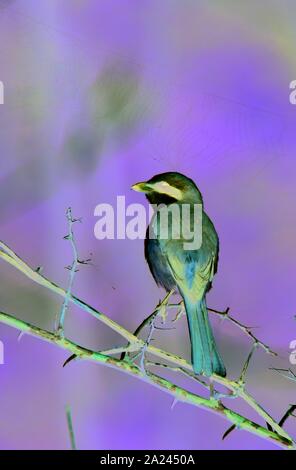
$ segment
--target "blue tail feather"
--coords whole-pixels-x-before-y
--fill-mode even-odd
[[[210,376],[214,373],[223,377],[226,375],[226,370],[222,359],[218,352],[211,326],[209,321],[205,298],[195,303],[193,303],[184,297],[185,306],[186,310],[190,336],[193,369],[196,374],[203,374]]]

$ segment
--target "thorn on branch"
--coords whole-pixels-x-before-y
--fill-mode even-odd
[[[78,264],[85,265],[86,265],[90,264],[91,260],[91,258],[87,258],[89,259],[81,260],[79,259],[77,260]]]
[[[156,330],[165,331],[169,331],[177,329],[174,327],[162,327],[154,326],[154,329]]]
[[[23,331],[21,331],[18,336],[17,339],[18,342],[20,342],[20,341],[25,334],[25,332]]]
[[[294,404],[292,405],[290,405],[289,409],[287,411],[283,416],[279,422],[279,426],[280,424],[281,428],[290,416],[296,417],[293,414],[293,413],[296,409],[296,405]]]
[[[75,273],[79,271],[78,267],[77,269],[76,267],[75,271],[73,269],[73,265],[72,265],[65,266],[65,269],[71,271],[73,271],[75,272]]]
[[[273,429],[271,425],[267,422],[266,421],[267,429],[272,432],[273,432]]]
[[[82,223],[82,217],[78,218],[72,218],[71,221],[73,224],[77,222]]]
[[[236,425],[234,424],[228,428],[225,432],[222,437],[222,441],[223,440],[228,436],[229,436],[230,433],[236,429]]]
[[[210,312],[215,313],[221,316],[227,317],[229,315],[230,307],[227,307],[225,311],[220,311],[215,309],[209,308],[208,309]]]
[[[251,359],[258,345],[258,343],[256,342],[254,342],[251,350],[246,360],[241,373],[240,377],[238,381],[238,384],[243,387],[245,385],[245,381],[246,375],[250,362]]]
[[[63,368],[67,365],[72,361],[77,359],[79,357],[75,354],[74,354],[70,356],[69,356],[63,364],[62,366]]]
[[[173,410],[178,402],[179,400],[176,398],[175,397],[171,405],[171,410]]]

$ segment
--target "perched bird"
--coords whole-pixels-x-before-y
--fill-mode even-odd
[[[148,200],[156,209],[147,230],[145,242],[145,256],[152,274],[157,284],[163,287],[166,291],[177,290],[183,298],[188,322],[191,345],[192,365],[195,373],[210,376],[214,373],[220,376],[226,376],[226,369],[218,352],[208,316],[206,300],[206,293],[210,290],[213,277],[217,270],[219,250],[219,240],[213,223],[204,211],[202,195],[193,181],[189,178],[179,173],[173,172],[167,172],[153,177],[145,182],[138,183],[132,186],[133,190],[145,193]],[[171,208],[173,204],[180,208],[180,213],[182,218],[182,209],[181,205],[185,204],[191,208],[190,213],[194,213],[194,205],[201,205],[202,215],[201,223],[193,219],[193,224],[202,223],[201,231],[202,238],[200,247],[196,249],[184,249],[186,240],[181,236],[176,239],[172,235],[173,214],[168,220],[169,229],[166,238],[160,236],[158,212],[157,206]]]

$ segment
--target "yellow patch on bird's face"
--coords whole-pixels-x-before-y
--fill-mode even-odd
[[[153,185],[153,190],[158,193],[167,195],[177,200],[181,200],[182,198],[182,191],[177,188],[172,186],[168,183],[165,181],[161,181],[154,184]]]

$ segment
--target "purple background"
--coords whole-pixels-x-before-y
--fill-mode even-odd
[[[295,39],[296,4],[292,1],[196,1],[156,0],[128,1],[2,0],[0,4],[0,77],[5,87],[5,104],[0,106],[0,237],[33,266],[43,265],[45,275],[67,287],[68,272],[63,267],[71,262],[70,245],[62,239],[66,232],[65,210],[71,204],[74,215],[83,217],[83,224],[76,226],[80,257],[87,257],[92,251],[94,266],[86,266],[77,274],[74,291],[80,296],[132,331],[152,310],[162,293],[155,285],[144,261],[142,240],[97,241],[93,234],[95,206],[101,202],[115,203],[117,195],[125,195],[128,202],[143,202],[142,196],[129,190],[131,184],[163,171],[179,170],[193,177],[203,193],[207,211],[215,222],[221,241],[220,265],[209,300],[211,306],[222,309],[230,305],[234,316],[245,324],[257,326],[256,334],[281,354],[277,360],[258,349],[249,371],[248,389],[276,418],[280,418],[290,402],[295,402],[295,385],[269,370],[270,366],[289,367],[289,342],[296,338],[295,309],[295,247],[296,233],[295,206],[296,186],[295,137],[296,107],[289,103],[289,83],[296,78]],[[0,337],[5,346],[5,365],[0,366],[0,449],[27,449],[70,448],[63,406],[71,404],[78,448],[83,449],[149,448],[188,449],[272,449],[274,445],[242,431],[235,431],[224,442],[220,438],[229,425],[226,421],[205,411],[180,403],[171,411],[171,398],[164,393],[132,378],[95,364],[77,361],[65,369],[60,368],[68,354],[27,335],[17,342],[17,331],[0,324]],[[1,309],[46,328],[52,328],[54,315],[60,308],[62,300],[30,282],[2,261],[0,267]],[[122,344],[121,339],[83,311],[72,307],[66,323],[66,334],[83,345],[101,349]],[[250,341],[230,324],[214,320],[216,336],[231,377],[237,377],[250,348]],[[178,324],[178,331],[166,331],[157,335],[157,344],[190,358],[185,318]],[[231,404],[255,418],[238,400]],[[295,422],[291,419],[286,428],[292,432]]]

